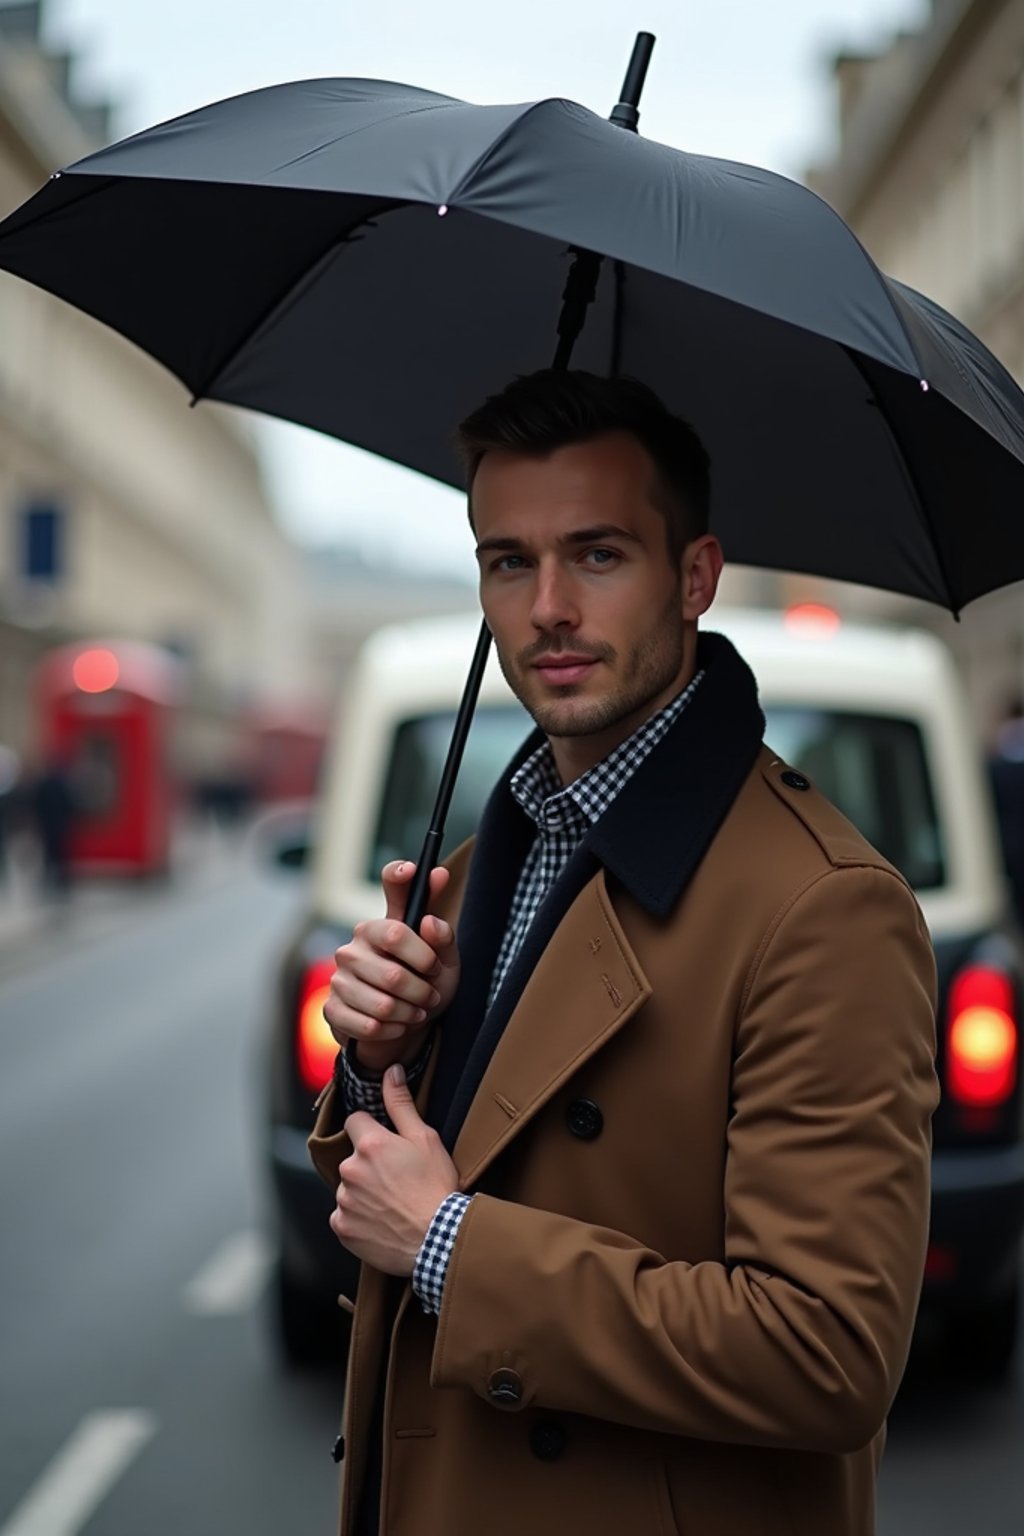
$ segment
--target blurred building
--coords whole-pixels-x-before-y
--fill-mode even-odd
[[[807,178],[855,230],[882,270],[931,296],[974,329],[1019,380],[1024,382],[1024,0],[932,0],[930,20],[920,31],[900,35],[879,56],[840,54],[834,61],[840,142],[834,160],[813,170]],[[942,632],[963,662],[981,730],[988,736],[1008,697],[1024,692],[1024,584],[973,603],[959,626],[927,605],[860,591],[844,594],[843,608],[913,618]]]
[[[348,671],[363,640],[381,624],[450,613],[479,612],[476,582],[373,561],[357,548],[337,545],[309,549],[305,556],[310,621],[316,634],[316,687],[332,697],[342,692]]]
[[[79,312],[5,273],[0,273],[0,710],[0,742],[31,753],[29,678],[34,659],[58,642],[101,637],[149,640],[174,652],[184,663],[188,694],[183,766],[190,776],[229,770],[237,722],[243,711],[301,697],[312,687],[301,557],[274,520],[265,492],[250,422],[222,407],[206,403],[190,412],[184,387],[144,354]],[[26,199],[54,171],[108,139],[106,106],[77,101],[71,86],[71,60],[46,49],[40,39],[40,4],[0,4],[0,215]]]

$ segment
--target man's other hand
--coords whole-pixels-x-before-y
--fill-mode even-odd
[[[396,1131],[391,1132],[365,1112],[355,1112],[344,1122],[354,1152],[338,1166],[340,1179],[330,1225],[339,1241],[360,1260],[387,1274],[411,1276],[415,1260],[433,1218],[442,1202],[459,1187],[456,1170],[436,1131],[422,1122],[405,1080],[404,1070],[398,1065],[384,1074],[383,1087],[385,1107]]]
[[[387,864],[381,874],[387,912],[384,917],[356,925],[352,940],[334,953],[336,967],[323,1013],[335,1037],[343,1048],[350,1039],[357,1041],[356,1054],[361,1065],[371,1071],[383,1071],[396,1062],[411,1063],[422,1049],[425,1032],[435,1018],[449,1006],[459,983],[459,957],[451,925],[431,915],[423,917],[419,936],[404,923],[408,892],[416,866],[409,861]],[[450,873],[440,866],[430,873],[430,900],[435,900],[446,887]]]

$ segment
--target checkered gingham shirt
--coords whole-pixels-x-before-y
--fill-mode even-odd
[[[539,829],[520,873],[507,926],[491,982],[487,1007],[492,1004],[544,899],[589,828],[599,820],[646,757],[662,739],[689,702],[704,674],[699,672],[685,690],[592,769],[567,786],[561,786],[550,745],[545,741],[524,763],[510,781],[510,791]],[[447,1196],[435,1214],[415,1262],[411,1284],[425,1312],[439,1314],[448,1265],[462,1218],[472,1197],[457,1192]],[[346,1110],[366,1110],[384,1124],[390,1124],[384,1108],[380,1074],[370,1075],[357,1066],[352,1049],[342,1056],[342,1083]],[[430,1056],[430,1045],[408,1070],[408,1082],[413,1089],[422,1076]]]

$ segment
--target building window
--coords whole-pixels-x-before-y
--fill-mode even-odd
[[[63,577],[65,562],[65,524],[63,508],[51,503],[33,503],[23,510],[21,520],[21,545],[19,568],[20,575],[29,581],[56,584]]]

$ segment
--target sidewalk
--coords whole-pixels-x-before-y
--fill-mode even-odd
[[[172,843],[171,874],[164,880],[141,880],[128,877],[81,877],[64,900],[48,894],[43,887],[37,850],[29,838],[12,838],[0,879],[0,975],[23,956],[39,950],[40,946],[65,942],[70,934],[79,940],[124,913],[167,896],[229,878],[246,854],[245,828],[226,830],[213,822],[192,819],[176,828]]]

